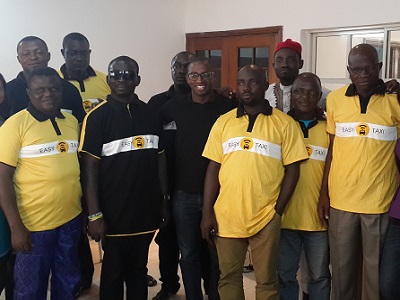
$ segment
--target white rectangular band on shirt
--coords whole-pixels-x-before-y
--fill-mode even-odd
[[[60,109],[61,112],[66,112],[70,114],[72,114],[73,111],[69,109]]]
[[[371,123],[363,122],[351,122],[349,123],[336,123],[336,130],[335,135],[339,137],[347,138],[352,137],[356,137],[369,138],[384,141],[397,141],[397,128],[394,126],[385,126]]]
[[[306,147],[309,154],[309,158],[312,159],[321,161],[325,161],[326,159],[328,149],[326,148],[314,145],[307,145]]]
[[[177,130],[177,127],[175,121],[171,121],[170,123],[163,125],[163,130]]]
[[[270,142],[258,139],[246,137],[236,137],[230,139],[223,143],[222,148],[223,146],[223,153],[226,154],[237,151],[246,151],[255,153],[259,154],[280,160],[282,159],[281,150],[281,146]]]
[[[19,158],[32,158],[41,157],[60,154],[63,153],[76,153],[78,148],[79,144],[77,140],[63,140],[59,141],[56,141],[43,144],[32,145],[26,146],[21,148],[19,154]]]
[[[135,136],[129,137],[122,139],[117,140],[104,144],[102,148],[102,156],[109,156],[117,154],[123,152],[127,152],[136,150],[149,149],[158,149],[159,136],[155,135],[142,135],[140,136]]]

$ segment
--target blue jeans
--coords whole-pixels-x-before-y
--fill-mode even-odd
[[[331,276],[329,270],[329,254],[328,231],[319,231],[313,232],[281,229],[279,262],[278,271],[280,283],[280,299],[288,300],[299,299],[299,287],[296,275],[299,268],[300,257],[302,248],[304,248],[305,255],[310,271],[311,281],[309,284],[309,289],[310,299],[326,300],[330,300],[331,280]]]
[[[398,219],[391,218],[384,242],[380,267],[380,292],[382,297],[386,300],[399,299],[400,291],[400,220]]]
[[[198,300],[203,299],[203,296],[201,288],[201,265],[200,261],[201,243],[202,243],[200,226],[202,215],[202,211],[203,199],[202,195],[194,194],[190,194],[183,191],[175,191],[173,198],[172,207],[173,216],[176,227],[177,238],[178,244],[181,254],[180,264],[182,273],[182,277],[185,289],[186,299],[189,300]]]

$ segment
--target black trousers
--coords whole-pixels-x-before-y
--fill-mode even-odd
[[[180,287],[178,272],[179,256],[179,249],[177,243],[175,225],[171,217],[170,222],[164,227],[160,229],[156,236],[155,241],[159,247],[159,268],[161,277],[160,279],[162,282],[162,288],[172,293],[176,293]]]
[[[126,286],[126,300],[147,300],[148,295],[147,280],[147,266],[149,247],[155,233],[146,234],[126,237],[106,237],[105,241],[103,244],[104,253],[101,276],[100,287],[100,299],[105,300],[122,300],[124,297],[123,292],[125,282]]]
[[[78,247],[78,252],[79,260],[81,271],[81,280],[80,285],[83,287],[88,287],[92,284],[94,269],[92,255],[88,238],[86,232],[82,232],[79,242]]]

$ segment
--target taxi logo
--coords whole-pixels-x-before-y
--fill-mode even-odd
[[[306,149],[309,157],[310,156],[311,156],[313,151],[312,147],[308,145],[307,144]]]
[[[144,138],[140,136],[136,137],[133,140],[133,144],[135,148],[143,148],[145,143]]]
[[[89,100],[84,100],[83,102],[83,106],[86,113],[88,113],[94,106],[94,104]]]
[[[368,134],[370,130],[369,126],[365,123],[359,123],[356,127],[356,133],[360,136],[364,136],[368,135]]]
[[[64,141],[59,141],[57,145],[57,149],[59,153],[68,153],[69,147],[68,143]]]
[[[240,143],[240,147],[244,150],[249,150],[253,147],[254,143],[252,139],[250,138],[243,138]]]

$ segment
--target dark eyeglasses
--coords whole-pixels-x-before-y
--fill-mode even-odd
[[[132,81],[136,79],[138,75],[135,72],[131,71],[118,70],[116,71],[109,71],[108,77],[111,79],[115,80],[119,80]]]
[[[205,72],[200,74],[196,72],[191,72],[187,74],[188,79],[192,81],[196,81],[200,76],[203,80],[209,80],[213,78],[214,74],[214,72]]]

